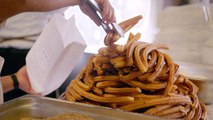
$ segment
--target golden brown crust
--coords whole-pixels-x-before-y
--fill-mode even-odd
[[[126,95],[131,95],[141,93],[141,89],[137,88],[116,88],[108,87],[104,89],[104,92],[113,94]]]
[[[113,103],[126,102],[130,102],[134,101],[134,98],[132,97],[112,97],[108,98],[96,95],[83,90],[83,89],[78,86],[75,81],[71,81],[73,82],[73,88],[81,95],[90,100],[98,102],[109,103]]]
[[[138,100],[139,101],[135,101],[131,104],[124,106],[120,107],[119,109],[125,110],[127,111],[131,111],[138,110],[138,109],[150,107],[159,105],[172,104],[170,105],[177,104],[187,104],[191,103],[191,101],[189,97],[187,96],[178,96],[174,97],[162,97],[157,99],[153,99],[148,101],[144,101],[146,102],[142,101]]]
[[[163,94],[165,95],[163,96],[167,96],[170,92],[172,87],[172,85],[175,81],[174,76],[174,67],[175,67],[173,62],[170,56],[166,54],[164,54],[165,60],[165,61],[168,65],[169,69],[169,77],[168,82]]]
[[[172,107],[174,105],[170,105],[166,104],[167,105],[160,105],[147,110],[148,111],[146,111],[142,114],[151,115],[155,115],[163,110],[167,109]]]

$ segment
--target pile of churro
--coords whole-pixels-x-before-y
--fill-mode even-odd
[[[198,90],[197,86],[190,81],[187,77],[178,73],[179,65],[173,62],[172,58],[167,54],[164,53],[160,50],[165,50],[169,49],[167,45],[147,43],[139,41],[141,35],[140,33],[134,34],[130,33],[127,41],[125,45],[119,45],[115,43],[121,37],[114,32],[109,32],[106,36],[104,40],[106,47],[99,49],[99,53],[90,57],[87,64],[70,84],[67,88],[64,96],[66,100],[90,104],[105,106],[123,110],[141,113],[148,115],[158,116],[163,118],[174,119],[181,119],[192,120],[207,119],[207,113],[205,105],[199,100],[197,94]],[[142,16],[137,16],[119,24],[124,31],[126,32],[138,23]]]

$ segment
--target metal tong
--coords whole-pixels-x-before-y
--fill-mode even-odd
[[[100,15],[102,10],[101,10],[99,6],[95,0],[81,0],[81,3],[87,6],[88,10],[89,10],[94,14],[92,15],[96,17],[96,21],[102,26],[106,33],[108,33],[112,31],[114,31],[121,37],[125,36],[124,35],[124,33],[121,27],[116,23],[114,23],[108,24],[103,21],[101,15]]]

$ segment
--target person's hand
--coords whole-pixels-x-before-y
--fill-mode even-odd
[[[16,74],[19,84],[19,88],[24,91],[31,94],[36,95],[40,95],[34,91],[31,87],[30,81],[27,73],[26,66],[24,66],[20,69],[19,70]]]
[[[116,21],[115,12],[114,14],[114,9],[108,0],[96,0],[97,4],[99,5],[101,10],[102,10],[101,14],[102,18],[102,20],[106,22],[107,23],[111,23]],[[90,13],[93,12],[86,6],[84,5],[86,4],[80,4],[79,6],[82,12],[88,16],[99,26],[100,26],[100,24],[94,15],[95,14]]]

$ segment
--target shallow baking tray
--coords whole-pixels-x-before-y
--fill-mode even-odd
[[[91,105],[83,104],[81,103],[69,102],[62,100],[44,97],[33,96],[31,95],[27,95],[22,97],[21,97],[5,103],[1,105],[0,106],[0,120],[20,120],[20,118],[27,117],[43,118],[57,115],[65,113],[77,113],[87,115],[92,117],[96,120],[161,120],[158,118],[147,116],[140,114],[128,112],[126,112],[119,110],[104,107]]]

